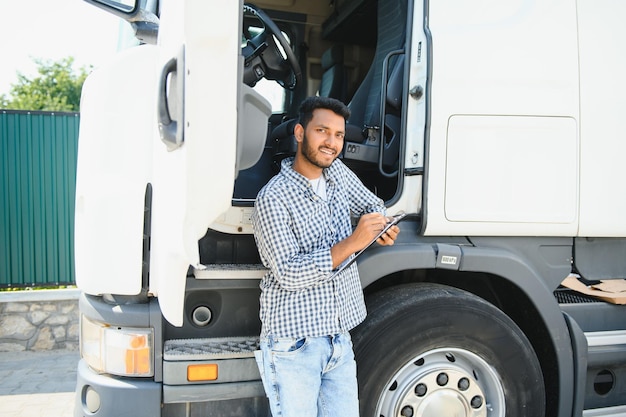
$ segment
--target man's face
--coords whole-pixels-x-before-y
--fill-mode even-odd
[[[313,117],[304,131],[301,145],[299,149],[306,162],[320,168],[328,168],[339,155],[343,149],[345,130],[345,121],[343,117],[327,109],[316,109],[313,113]]]

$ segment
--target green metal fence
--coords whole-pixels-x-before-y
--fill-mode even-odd
[[[79,113],[36,112],[0,110],[0,172],[2,179],[0,186],[0,287],[21,287],[71,284],[75,283],[73,254],[74,240],[74,207],[79,118]]]

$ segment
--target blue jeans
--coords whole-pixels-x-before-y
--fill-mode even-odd
[[[270,336],[260,342],[261,350],[254,352],[270,405],[273,417],[359,417],[358,390],[356,375],[356,367],[350,334],[344,333],[332,336],[297,338],[275,338]]]

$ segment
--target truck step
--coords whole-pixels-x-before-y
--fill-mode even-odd
[[[261,264],[212,264],[208,265],[202,265],[194,269],[194,275],[196,279],[260,279],[269,271]]]
[[[217,338],[187,339],[176,339],[165,341],[164,354],[164,361],[191,361],[229,359],[237,359],[254,357],[254,351],[259,349],[259,338],[258,337],[239,337]]]

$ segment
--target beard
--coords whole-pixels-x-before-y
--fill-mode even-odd
[[[322,169],[330,167],[334,161],[339,155],[338,153],[329,161],[325,158],[320,157],[319,154],[320,154],[319,150],[313,148],[310,144],[305,134],[304,134],[300,152],[305,159],[312,164]]]

